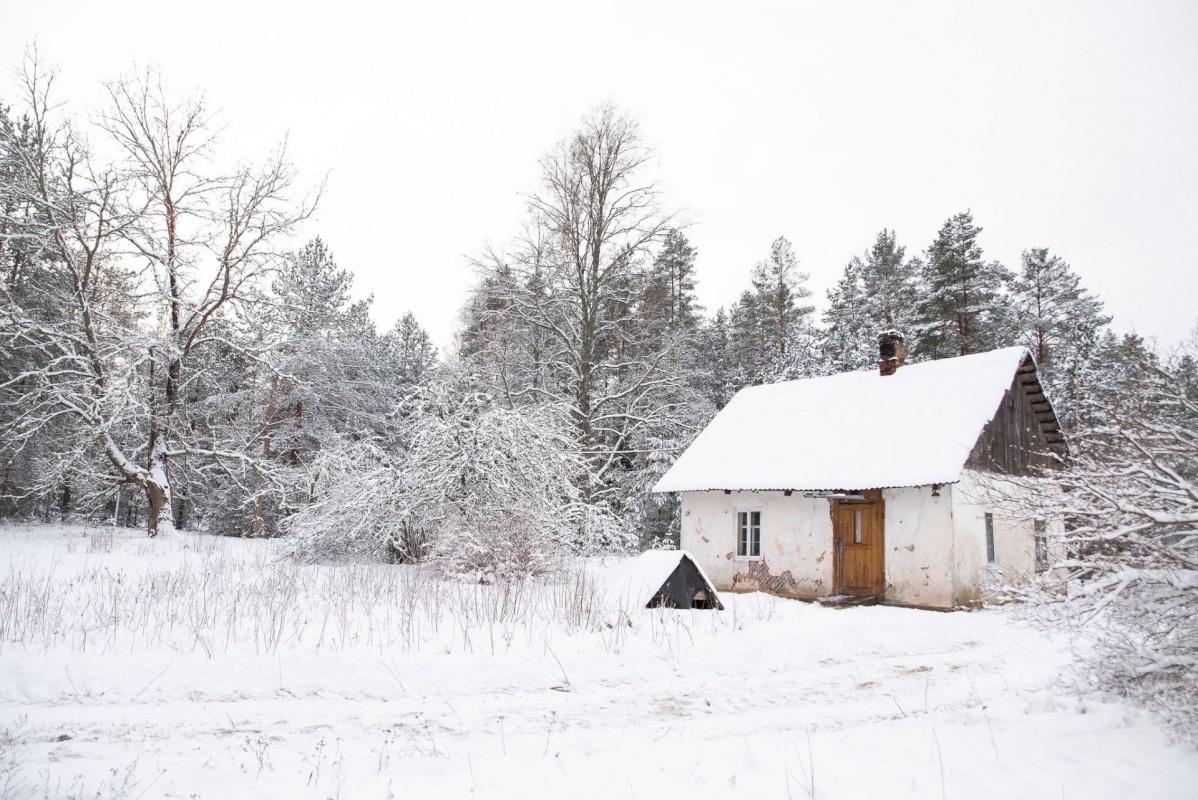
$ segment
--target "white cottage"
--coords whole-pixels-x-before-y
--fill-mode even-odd
[[[1017,519],[988,504],[986,487],[1057,464],[1067,448],[1052,408],[1039,383],[1033,359],[1022,346],[907,366],[901,333],[881,334],[879,370],[752,387],[738,392],[655,486],[655,492],[681,492],[681,547],[692,554],[719,590],[761,590],[796,598],[858,597],[911,606],[949,608],[976,604],[990,586],[1019,584],[1056,558],[1048,543],[1060,520]]]

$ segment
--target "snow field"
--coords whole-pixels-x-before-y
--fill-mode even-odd
[[[1069,695],[1056,677],[1072,662],[1067,644],[1020,625],[1009,610],[946,614],[890,608],[832,609],[760,595],[722,595],[725,612],[646,610],[605,590],[622,565],[593,563],[556,581],[480,585],[435,579],[420,568],[376,565],[303,566],[282,557],[279,542],[232,540],[181,533],[153,541],[134,531],[46,527],[0,527],[0,797],[502,797],[900,797],[1195,797],[1198,752],[1170,741],[1149,715],[1107,697]]]

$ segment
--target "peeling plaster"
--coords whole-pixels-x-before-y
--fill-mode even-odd
[[[1034,571],[1031,523],[997,519],[999,568],[986,565],[982,514],[986,501],[977,496],[978,477],[967,471],[960,484],[944,485],[934,497],[930,486],[884,489],[885,600],[897,604],[944,608],[974,604],[990,589],[988,582],[1017,583]],[[832,524],[830,500],[773,492],[742,491],[727,496],[721,491],[682,493],[681,543],[705,569],[718,590],[759,590],[808,599],[825,596],[833,592]],[[735,557],[736,510],[760,510],[762,517],[762,560],[748,561]],[[1063,558],[1053,549],[1052,559]]]
[[[747,562],[747,572],[737,572],[733,577],[733,589],[743,589],[763,591],[782,596],[800,596],[799,584],[789,569],[778,575],[772,575],[768,564],[764,561]]]

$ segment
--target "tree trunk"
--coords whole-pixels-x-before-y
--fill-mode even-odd
[[[187,486],[185,483],[181,488],[178,496],[175,501],[174,518],[174,526],[176,530],[185,530],[188,508],[188,497]]]
[[[293,445],[291,449],[289,459],[292,466],[298,466],[299,462],[299,437],[303,422],[303,404],[302,399],[297,399],[294,405],[294,410],[295,426],[293,434]]]
[[[272,379],[264,428],[263,457],[264,462],[269,462],[271,455],[271,429],[273,419],[276,413],[277,393],[279,380],[278,375],[274,375]],[[253,525],[251,535],[258,538],[263,534],[264,520],[264,499],[259,485],[259,494],[255,501]]]
[[[11,493],[11,476],[12,462],[10,459],[5,466],[3,482],[0,486],[0,519],[9,515],[8,508],[10,504],[9,498]]]
[[[147,478],[144,485],[149,511],[147,518],[147,532],[151,538],[161,533],[169,533],[174,531],[174,523],[172,517],[172,501],[167,468],[165,448],[161,437],[156,437],[151,453]]]

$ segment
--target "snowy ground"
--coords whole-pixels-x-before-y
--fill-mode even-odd
[[[759,595],[724,596],[725,612],[618,610],[589,582],[508,589],[436,582],[406,567],[300,567],[278,558],[276,544],[181,535],[149,542],[136,532],[0,527],[0,797],[363,798],[449,797],[760,798],[1192,798],[1198,795],[1198,750],[1173,743],[1148,715],[1108,698],[1070,696],[1054,677],[1069,661],[1067,645],[1020,625],[1009,612],[939,613],[879,607],[836,610]]]

